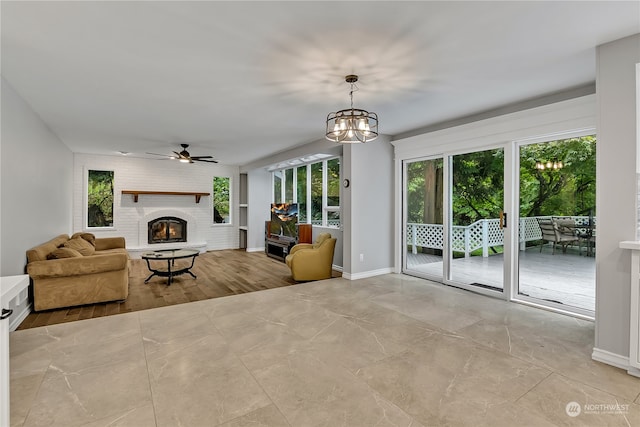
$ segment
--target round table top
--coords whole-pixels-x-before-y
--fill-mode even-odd
[[[166,260],[182,258],[196,256],[199,254],[199,250],[195,249],[166,249],[164,250],[158,250],[151,252],[146,252],[141,255],[141,259],[151,259]]]

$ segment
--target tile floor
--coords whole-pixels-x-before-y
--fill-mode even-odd
[[[172,426],[367,426],[640,426],[640,380],[623,371],[591,360],[594,323],[473,294],[407,276],[394,274],[354,281],[340,278],[186,304],[14,332],[11,336],[11,426]],[[572,401],[580,413],[565,410]]]

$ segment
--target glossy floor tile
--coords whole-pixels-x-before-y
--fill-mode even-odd
[[[285,427],[328,426],[561,426],[640,425],[640,380],[621,370],[591,360],[594,323],[482,296],[408,276],[393,274],[352,281],[339,278],[125,314],[20,331],[11,333],[11,426],[116,426],[120,427],[185,426],[281,426]]]

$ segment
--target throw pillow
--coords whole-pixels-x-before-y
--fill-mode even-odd
[[[87,241],[93,246],[95,247],[95,235],[91,233],[83,232],[77,232],[71,236],[71,240],[72,239],[79,237]]]
[[[64,247],[60,247],[53,251],[52,253],[48,254],[47,259],[58,259],[78,257],[82,257],[82,254],[76,250],[69,248]]]
[[[93,255],[95,251],[95,247],[87,241],[79,237],[71,239],[64,243],[62,247],[73,249],[85,256]]]

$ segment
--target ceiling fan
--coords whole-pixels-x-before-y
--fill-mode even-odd
[[[218,163],[218,161],[214,160],[212,156],[191,156],[187,149],[190,144],[181,143],[182,151],[179,152],[173,151],[174,155],[168,155],[170,156],[154,153],[145,153],[147,154],[161,156],[166,157],[170,159],[175,159],[181,162],[186,163],[193,163],[196,161],[214,163]]]

